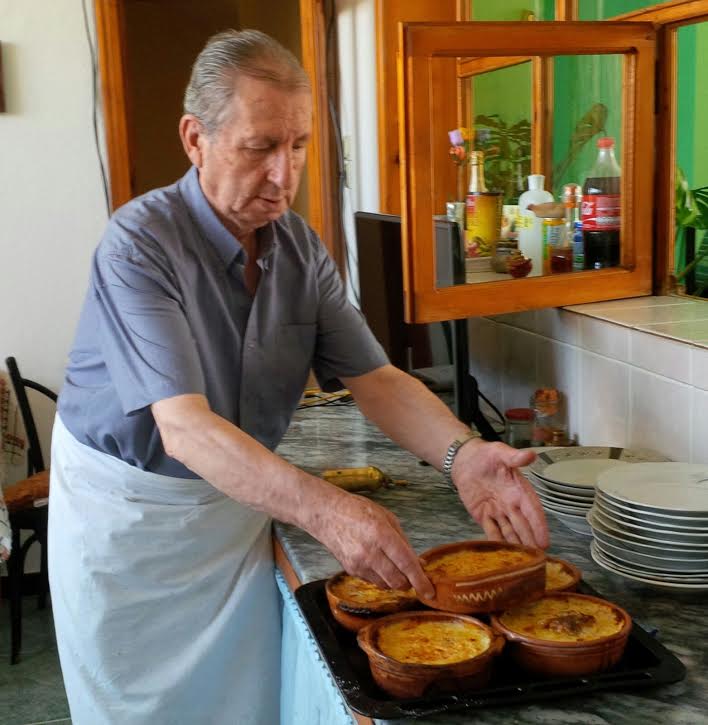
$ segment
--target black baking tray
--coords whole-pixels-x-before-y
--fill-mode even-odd
[[[676,682],[685,677],[685,667],[673,654],[637,624],[633,626],[623,658],[615,667],[602,673],[580,677],[545,679],[522,670],[502,654],[492,677],[491,687],[452,694],[432,694],[413,699],[395,699],[378,687],[373,680],[366,655],[358,646],[355,635],[341,627],[332,617],[325,595],[325,579],[300,586],[295,593],[296,599],[335,681],[349,707],[362,715],[379,719],[414,718],[456,710],[528,703],[568,696],[575,696],[597,691],[649,687]],[[597,595],[590,587],[581,582],[578,592]]]

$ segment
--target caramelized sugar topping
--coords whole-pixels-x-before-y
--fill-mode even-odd
[[[469,622],[457,620],[437,620],[429,621],[412,618],[402,620],[383,627],[378,634],[378,646],[383,653],[400,662],[409,663],[438,665],[455,663],[470,659],[486,651],[490,645],[490,638],[486,630]]]
[[[554,561],[546,561],[546,590],[561,589],[569,585],[573,582],[573,577],[563,566],[560,562]]]
[[[343,600],[357,604],[367,605],[376,604],[394,604],[401,601],[416,598],[415,591],[411,589],[403,591],[399,590],[382,589],[374,584],[358,577],[347,575],[343,575],[332,585],[332,592]]]
[[[424,566],[426,572],[442,575],[452,578],[459,578],[479,575],[498,570],[503,570],[520,566],[533,560],[533,555],[527,552],[510,549],[484,550],[463,549],[452,553],[446,554],[430,562]]]
[[[530,604],[504,612],[500,618],[500,622],[511,630],[539,639],[562,642],[588,642],[615,634],[622,629],[624,621],[620,613],[612,607],[604,603],[573,597],[559,599],[553,598],[544,598]]]

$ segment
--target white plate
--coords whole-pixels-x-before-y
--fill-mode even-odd
[[[692,541],[679,540],[667,534],[661,538],[654,536],[645,536],[630,530],[607,516],[595,506],[594,506],[588,515],[592,516],[594,521],[598,521],[617,536],[625,540],[629,540],[656,545],[661,545],[678,551],[687,548],[694,550],[705,550],[708,556],[708,542],[691,540]]]
[[[594,489],[599,475],[607,470],[630,465],[628,461],[618,460],[607,458],[599,459],[579,459],[559,461],[548,465],[539,476],[546,480],[554,483]]]
[[[661,513],[678,513],[693,516],[708,515],[708,465],[700,464],[668,463],[640,463],[629,469],[615,469],[607,471],[599,476],[597,488],[610,497],[636,506]]]
[[[589,509],[562,505],[542,499],[541,502],[544,508],[548,510],[577,516],[581,518],[584,518]]]
[[[702,591],[708,591],[708,584],[688,584],[669,582],[659,579],[651,578],[630,573],[621,570],[611,563],[602,553],[597,551],[596,547],[591,543],[590,549],[593,560],[601,567],[613,573],[626,578],[656,587],[677,590],[693,591],[697,592]]]
[[[655,556],[678,558],[685,560],[697,561],[708,561],[708,549],[696,549],[678,548],[673,550],[665,545],[659,545],[635,541],[625,537],[622,533],[610,529],[597,519],[591,510],[586,517],[596,537],[602,540],[607,540],[616,546],[635,552]]]
[[[653,556],[632,551],[616,546],[603,538],[596,531],[595,540],[598,547],[604,552],[609,554],[631,566],[635,566],[658,572],[671,573],[691,573],[708,574],[708,559],[703,561]]]
[[[543,500],[547,500],[562,505],[582,509],[586,512],[593,504],[593,499],[582,499],[578,500],[559,497],[535,485],[534,489],[538,495]]]
[[[669,577],[675,580],[696,578],[708,580],[708,565],[704,568],[699,567],[692,571],[679,570],[668,568],[662,565],[657,567],[654,563],[649,565],[636,561],[632,561],[627,558],[627,553],[614,547],[609,546],[598,539],[594,539],[594,543],[597,549],[618,565],[627,568],[632,572],[658,578]]]
[[[528,467],[532,472],[545,478],[545,469],[553,464],[564,461],[591,460],[595,459],[612,460],[620,460],[635,463],[651,461],[667,461],[667,458],[653,451],[602,446],[576,446],[556,448],[546,451],[537,451],[537,459]]]
[[[564,501],[571,505],[590,506],[594,498],[594,495],[578,495],[567,493],[553,489],[536,476],[530,476],[529,481],[536,491],[546,494],[549,498],[553,498],[560,501]]]
[[[683,533],[708,533],[708,518],[676,517],[661,515],[652,515],[638,509],[614,501],[598,491],[595,500],[601,503],[603,508],[607,509],[618,517],[659,529],[671,529]]]
[[[552,491],[576,497],[580,497],[592,500],[595,494],[595,489],[591,489],[580,487],[576,487],[545,480],[530,471],[528,476],[531,481],[539,486],[543,486]]]
[[[568,528],[573,531],[588,536],[592,536],[592,530],[585,517],[561,513],[559,512],[550,512]]]
[[[708,545],[708,532],[696,532],[676,531],[670,528],[658,529],[647,523],[626,521],[618,516],[612,511],[607,509],[603,501],[596,499],[594,505],[599,514],[619,530],[637,536],[642,536],[660,541],[670,541],[691,546],[695,545],[702,546]]]

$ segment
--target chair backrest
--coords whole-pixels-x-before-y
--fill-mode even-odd
[[[45,466],[38,435],[26,390],[28,388],[40,392],[53,401],[57,402],[57,396],[53,391],[34,381],[22,377],[14,357],[8,357],[5,361],[14,392],[22,417],[28,440],[28,476],[41,471],[45,470]]]

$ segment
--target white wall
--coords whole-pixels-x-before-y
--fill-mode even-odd
[[[24,374],[58,390],[86,285],[91,254],[100,237],[107,218],[91,121],[91,63],[79,0],[0,0],[2,59],[7,112],[0,115],[0,355],[0,368],[8,355],[15,355]],[[44,441],[51,418],[48,411],[41,416]]]
[[[604,445],[653,449],[677,461],[708,464],[708,348],[705,343],[691,344],[594,317],[560,309],[546,310],[470,319],[470,371],[477,377],[481,390],[502,410],[512,407],[527,407],[531,393],[540,386],[558,387],[568,398],[570,431],[582,445]],[[677,298],[645,298],[618,303],[625,308],[637,304],[639,313],[665,302],[675,309],[692,303]],[[597,309],[617,302],[584,306]]]

